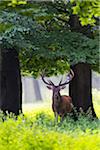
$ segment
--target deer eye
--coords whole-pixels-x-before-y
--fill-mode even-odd
[[[52,90],[52,86],[48,86],[46,87],[50,90]]]

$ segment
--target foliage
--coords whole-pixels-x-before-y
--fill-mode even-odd
[[[32,72],[32,68],[35,68],[36,72],[36,73],[40,71],[41,72],[44,68],[48,74],[49,71],[49,74],[64,73],[68,70],[69,64],[71,65],[76,64],[79,62],[83,62],[88,63],[92,65],[93,69],[98,70],[100,70],[95,66],[99,66],[99,53],[98,48],[99,50],[98,43],[98,39],[90,39],[83,35],[79,33],[71,32],[67,32],[66,30],[62,30],[60,31],[53,31],[48,33],[48,32],[44,34],[40,34],[39,37],[35,37],[34,39],[35,45],[37,48],[37,50],[32,53],[31,52],[31,56],[30,56],[30,52],[27,51],[25,54],[25,50],[22,56],[21,54],[21,58],[24,55],[23,59],[24,58],[27,56],[27,60],[21,59],[22,62],[24,62],[23,65],[23,71],[27,70],[27,67],[29,71]],[[33,74],[34,76],[34,71]],[[31,64],[31,68],[30,66]]]
[[[9,1],[0,1],[0,36],[0,46],[3,50],[3,52],[7,52],[6,49],[9,50],[10,48],[18,50],[20,53],[20,57],[21,67],[22,71],[31,72],[32,75],[37,76],[40,74],[41,70],[45,69],[49,75],[53,74],[64,73],[69,69],[69,65],[74,64],[80,62],[86,62],[92,64],[94,70],[98,70],[99,57],[98,53],[98,39],[90,39],[86,37],[79,33],[71,32],[68,23],[69,18],[73,7],[71,3],[62,1],[60,2],[56,1],[53,3],[49,2],[37,3],[29,2],[26,6],[26,1],[18,0],[11,0]]]
[[[25,0],[10,0],[8,4],[8,6],[16,7],[16,5],[23,5],[27,4],[27,1]]]
[[[32,47],[33,47],[30,42],[29,39],[25,39],[26,36],[28,38],[29,33],[30,35],[30,30],[36,31],[36,28],[37,24],[31,19],[33,18],[24,17],[19,14],[15,13],[17,12],[11,12],[5,11],[1,13],[1,29],[0,27],[1,36],[0,41],[1,39],[1,46],[5,47],[5,49],[13,48],[13,47],[18,50],[24,49],[28,49],[27,50],[31,48]]]
[[[50,149],[55,150],[61,149],[62,150],[66,150],[66,148],[69,150],[71,149],[76,150],[81,150],[85,148],[86,149],[93,150],[91,149],[99,150],[100,146],[100,121],[98,120],[91,120],[89,117],[85,118],[84,116],[80,116],[79,120],[75,122],[67,116],[66,120],[60,125],[61,124],[54,124],[54,119],[52,115],[53,115],[51,111],[46,109],[44,110],[38,109],[30,113],[26,113],[25,116],[20,115],[17,120],[13,118],[8,116],[4,122],[3,123],[1,118],[0,123],[0,149],[5,150],[7,149],[12,150],[12,149],[17,150],[34,150],[52,150]],[[2,113],[1,116],[2,118]]]
[[[56,16],[56,12],[58,14],[58,18],[57,16],[54,18],[57,18],[61,20],[61,18],[64,22],[64,20],[67,21],[67,19],[65,15],[66,12],[68,16],[69,15],[72,13],[78,15],[80,19],[82,25],[89,25],[87,24],[94,25],[96,23],[96,19],[100,16],[99,5],[100,7],[100,1],[90,0],[89,1],[83,0],[84,1],[76,0],[78,1],[74,0],[56,0],[52,1],[52,0],[50,2],[46,1],[45,2],[41,2],[42,8],[45,4],[49,9],[49,13],[50,11],[49,15],[47,16],[47,12],[46,14],[45,11],[48,12],[48,11],[45,6],[44,9],[45,7],[45,9],[44,13],[37,15],[35,15],[39,17],[35,17],[38,19],[42,21],[42,19],[43,21],[45,17],[46,21],[48,19],[46,18],[51,19],[54,17],[54,13]],[[8,5],[9,6],[16,7],[14,6],[23,5],[27,5],[25,4],[29,5],[30,3],[29,1],[23,0],[9,0]],[[31,1],[31,6],[34,2]],[[39,12],[39,9],[36,9],[37,12]],[[29,9],[28,9],[27,11],[33,11]],[[59,13],[59,11],[61,12],[62,10],[62,14]],[[50,15],[51,12],[52,15]],[[49,7],[48,5],[49,3]]]
[[[57,149],[66,150],[71,150],[69,149],[77,150],[81,150],[85,149],[86,150],[90,150],[94,149],[95,150],[99,150],[100,148],[100,120],[95,119],[91,121],[91,116],[89,113],[87,117],[86,117],[81,114],[78,120],[74,122],[73,118],[72,120],[68,115],[62,124],[57,123],[55,124],[54,120],[54,116],[52,110],[50,109],[50,105],[39,104],[39,107],[38,104],[36,108],[35,104],[31,110],[28,106],[28,109],[24,109],[24,117],[21,113],[16,120],[16,117],[11,114],[7,116],[6,115],[6,119],[3,123],[2,119],[3,115],[0,111],[0,149],[5,150],[7,149],[12,150],[12,149],[17,150],[59,150]],[[96,110],[95,110],[98,115],[98,117],[100,117],[100,113],[99,109],[100,105],[99,101],[100,97],[100,93],[95,90],[93,90],[94,102],[94,106],[96,106]]]
[[[100,9],[99,11],[100,7],[100,1],[99,0],[95,1],[96,0],[91,0],[85,1],[87,0],[82,1],[78,0],[77,1],[75,0],[71,0],[72,3],[74,3],[74,5],[72,9],[73,9],[73,14],[77,14],[79,17],[82,25],[88,25],[86,24],[94,25],[96,23],[96,19],[100,16]]]

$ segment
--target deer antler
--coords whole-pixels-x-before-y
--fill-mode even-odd
[[[54,83],[50,80],[46,81],[45,79],[45,75],[43,74],[45,74],[45,70],[44,69],[41,75],[41,77],[44,83],[48,85],[54,86]]]
[[[59,83],[59,87],[62,82],[63,78],[63,77],[62,77]]]
[[[69,82],[67,79],[63,84],[62,82],[62,78],[59,84],[59,86],[63,86],[69,83],[70,83],[70,82],[73,78],[74,77],[74,73],[72,69],[71,69],[69,74],[68,74],[66,78],[68,77],[69,78]]]

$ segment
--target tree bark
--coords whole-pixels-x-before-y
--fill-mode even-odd
[[[22,87],[20,71],[18,55],[17,51],[14,49],[6,49],[8,50],[2,49],[0,55],[2,61],[0,61],[1,62],[0,65],[0,108],[5,114],[7,110],[8,114],[9,113],[11,112],[15,114],[16,115],[18,115],[20,110],[22,113]]]
[[[73,103],[75,108],[76,108],[79,113],[80,109],[81,107],[82,109],[85,113],[87,112],[89,108],[91,108],[92,114],[93,117],[97,117],[96,116],[93,106],[92,99],[92,83],[91,79],[92,77],[91,68],[89,64],[85,63],[79,63],[71,67],[73,70],[75,74],[75,75],[72,81],[69,85],[69,94],[72,98]]]
[[[82,26],[81,24],[78,16],[73,14],[74,15],[70,15],[69,22],[68,22],[70,26],[71,31],[76,32],[82,33],[86,36],[92,38],[93,38],[93,33],[91,29],[91,26],[90,25]]]

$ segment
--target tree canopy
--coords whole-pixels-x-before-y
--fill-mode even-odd
[[[99,50],[98,38],[97,34],[94,34],[93,38],[90,38],[82,34],[83,33],[72,32],[69,23],[69,19],[71,14],[77,14],[83,26],[89,24],[91,25],[90,31],[94,30],[99,31],[97,29],[98,9],[98,2],[92,1],[87,2],[82,0],[82,2],[78,1],[77,2],[73,0],[69,1],[54,1],[54,3],[50,2],[33,3],[32,1],[27,2],[23,1],[12,0],[10,1],[0,1],[0,23],[0,46],[3,50],[3,52],[7,52],[10,48],[16,48],[19,52],[20,59],[22,71],[26,71],[31,72],[34,76],[38,76],[40,72],[44,69],[46,70],[48,74],[52,74],[63,73],[67,71],[70,65],[75,64],[79,62],[86,62],[92,65],[92,69],[99,71],[99,53],[98,48]],[[83,11],[85,13],[80,13]]]

